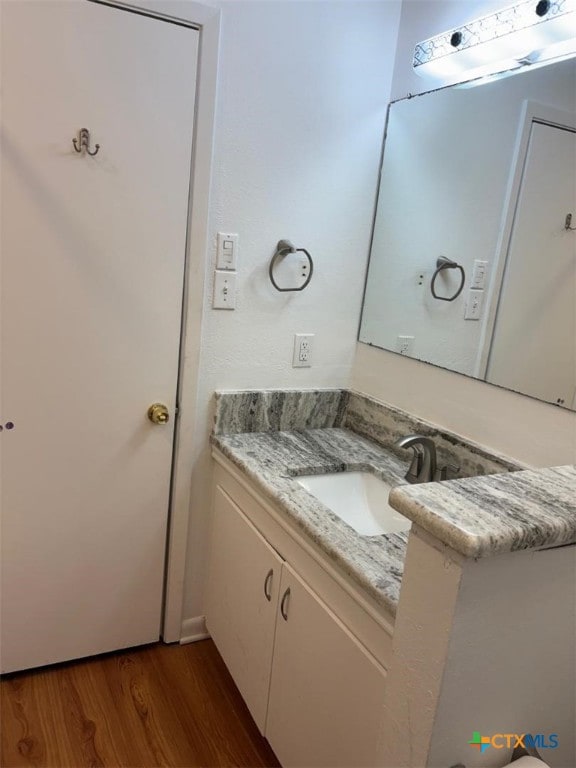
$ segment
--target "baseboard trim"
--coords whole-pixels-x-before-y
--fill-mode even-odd
[[[205,616],[199,616],[187,619],[182,622],[180,644],[185,644],[199,641],[210,637],[206,627],[206,621]]]

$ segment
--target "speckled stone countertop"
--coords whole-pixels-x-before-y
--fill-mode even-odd
[[[394,616],[397,608],[407,543],[407,533],[400,533],[366,537],[358,534],[303,488],[294,478],[299,475],[343,471],[370,471],[394,485],[404,483],[403,475],[408,464],[376,444],[346,429],[334,428],[244,433],[212,436],[212,443],[252,481],[258,490],[286,514],[290,522],[316,544],[377,603]]]
[[[458,552],[468,557],[478,558],[519,550],[548,548],[576,543],[576,466],[567,466],[469,478],[441,483],[430,483],[393,489],[390,494],[390,505]]]

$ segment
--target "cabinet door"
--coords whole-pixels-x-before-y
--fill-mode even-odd
[[[216,486],[213,514],[212,547],[209,565],[206,603],[207,627],[258,727],[263,732],[265,723],[274,637],[274,633],[282,560],[266,542],[237,506],[221,488]]]
[[[385,680],[385,671],[367,652],[306,584],[305,584],[285,562],[282,574],[266,732],[266,736],[284,768],[325,766],[329,768],[371,766],[377,765],[377,744],[382,714]]]

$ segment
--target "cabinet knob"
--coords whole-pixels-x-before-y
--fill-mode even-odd
[[[288,601],[290,594],[290,588],[287,588],[284,593],[281,600],[280,609],[281,615],[286,622],[288,619],[287,609]]]
[[[270,569],[266,576],[264,583],[264,593],[267,600],[271,601],[272,596],[271,591],[271,587],[273,576],[273,569]]]

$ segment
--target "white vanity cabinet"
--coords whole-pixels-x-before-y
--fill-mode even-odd
[[[330,563],[321,563],[321,556],[284,523],[232,467],[224,469],[222,458],[216,472],[211,550],[206,599],[207,627],[262,733],[266,736],[284,768],[325,766],[346,768],[376,765],[386,675],[385,666],[392,648],[389,626],[360,595],[355,600],[352,588],[330,571]]]
[[[285,563],[282,575],[280,600],[290,590],[277,619],[273,664],[265,735],[283,766],[341,766],[346,768],[376,765],[378,736],[381,722],[385,680],[385,671],[289,565]]]
[[[222,488],[217,485],[214,496],[212,543],[207,592],[207,623],[209,631],[240,691],[260,731],[264,733],[266,717],[280,578],[283,561],[266,542]]]

